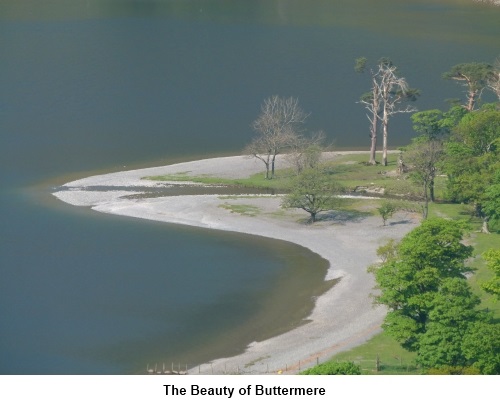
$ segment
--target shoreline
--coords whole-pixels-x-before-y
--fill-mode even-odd
[[[336,353],[361,344],[380,331],[380,325],[386,313],[384,307],[373,307],[370,295],[373,291],[374,283],[372,275],[367,273],[366,268],[377,260],[375,249],[389,239],[399,239],[416,225],[418,221],[405,215],[392,217],[391,226],[382,227],[380,217],[349,218],[339,217],[306,226],[300,221],[308,215],[301,210],[285,210],[280,209],[280,198],[276,196],[262,196],[228,195],[221,199],[222,195],[184,195],[141,199],[134,187],[147,188],[167,187],[178,182],[161,182],[141,179],[142,177],[187,172],[191,175],[206,175],[224,178],[240,178],[264,171],[262,163],[244,156],[227,157],[207,159],[158,167],[93,176],[67,183],[53,195],[62,201],[72,205],[89,207],[100,212],[205,228],[238,232],[287,241],[303,246],[318,254],[329,262],[326,280],[341,279],[338,283],[324,294],[316,298],[314,309],[303,325],[264,341],[251,343],[243,353],[229,358],[221,358],[187,371],[191,374],[208,374],[241,373],[250,374],[279,373],[292,374],[326,360]],[[249,205],[258,213],[254,216],[233,212],[227,208],[234,204]],[[359,152],[330,152],[328,158],[333,160],[336,156]]]

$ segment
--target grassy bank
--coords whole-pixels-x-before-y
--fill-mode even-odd
[[[429,217],[443,217],[467,222],[472,227],[466,242],[474,246],[474,255],[469,266],[474,267],[475,273],[468,279],[473,291],[481,298],[481,307],[492,312],[495,319],[500,320],[500,301],[494,299],[492,295],[485,293],[481,287],[482,283],[493,277],[493,272],[487,267],[481,255],[486,251],[493,248],[497,249],[500,245],[500,224],[493,223],[491,234],[480,233],[481,221],[471,215],[471,211],[467,206],[458,204],[435,203],[430,205]],[[335,356],[330,360],[334,362],[345,361],[353,361],[361,366],[363,374],[420,374],[421,372],[415,364],[415,354],[402,349],[400,345],[383,331],[366,343],[351,350]],[[378,358],[379,367],[375,366]]]

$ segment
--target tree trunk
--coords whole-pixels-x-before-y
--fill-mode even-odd
[[[313,224],[316,220],[316,213],[314,212],[310,212],[311,217],[310,219]]]
[[[373,79],[373,94],[372,115],[370,135],[371,140],[370,155],[369,164],[376,165],[376,147],[378,124],[379,101],[378,98],[379,97],[378,90],[378,86],[375,76]]]
[[[369,161],[368,163],[372,165],[376,165],[376,132],[374,135],[373,132],[370,136],[371,138],[370,157]]]
[[[382,164],[385,166],[389,165],[388,164],[387,159],[388,139],[388,117],[385,117],[385,113],[384,111],[383,128],[383,149]]]
[[[271,178],[274,178],[275,176],[275,164],[276,154],[274,154],[272,159],[271,166]]]
[[[428,216],[429,206],[428,186],[428,185],[426,181],[424,181],[424,202],[423,213],[423,217],[424,221]]]
[[[467,107],[466,107],[469,112],[471,112],[474,110],[475,104],[478,94],[477,90],[470,90],[468,93],[468,100]]]
[[[434,184],[434,179],[432,179],[429,183],[429,188],[430,198],[431,202],[435,202]]]
[[[265,162],[263,163],[265,163],[266,171],[265,179],[269,179],[269,163]]]
[[[483,233],[490,234],[489,227],[489,218],[487,217],[483,217],[483,222],[481,232]]]

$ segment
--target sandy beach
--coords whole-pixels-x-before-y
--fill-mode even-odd
[[[65,184],[54,195],[59,199],[69,204],[89,207],[100,212],[199,227],[239,232],[288,241],[305,247],[327,259],[330,264],[326,279],[341,279],[338,283],[324,295],[317,297],[315,307],[304,325],[268,340],[250,344],[244,353],[230,358],[218,359],[188,371],[193,374],[230,373],[260,374],[266,372],[292,374],[326,360],[336,353],[361,344],[380,331],[380,326],[385,314],[385,308],[373,306],[371,296],[374,285],[373,276],[366,271],[368,266],[377,260],[376,248],[391,238],[399,239],[418,224],[418,220],[408,214],[400,214],[393,217],[388,226],[382,226],[381,218],[377,216],[354,218],[343,215],[332,215],[329,219],[310,225],[304,224],[307,214],[301,210],[283,210],[280,206],[280,196],[254,196],[190,195],[147,198],[141,198],[137,189],[145,190],[169,187],[173,182],[161,182],[142,179],[147,176],[183,173],[189,175],[206,175],[224,178],[241,178],[263,171],[263,164],[257,160],[242,156],[236,156],[189,162],[160,167],[120,172],[90,177]],[[250,205],[255,215],[251,216],[231,211],[231,205]],[[328,154],[329,160],[348,152],[338,152]]]

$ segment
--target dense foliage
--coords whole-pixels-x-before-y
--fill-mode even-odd
[[[377,303],[386,305],[390,310],[383,325],[384,329],[399,342],[406,350],[415,351],[419,348],[421,335],[425,333],[433,299],[446,278],[463,278],[465,273],[471,270],[463,263],[472,253],[472,247],[462,244],[463,228],[459,223],[442,219],[431,219],[423,222],[421,226],[415,229],[404,237],[400,243],[396,245],[392,244],[393,252],[389,254],[385,253],[386,261],[380,265],[372,268],[380,293],[376,298]]]
[[[495,181],[497,172],[500,168],[500,110],[493,105],[486,105],[482,109],[466,114],[454,129],[450,138],[445,144],[445,158],[442,165],[443,171],[448,175],[448,198],[452,201],[462,203],[468,203],[473,205],[477,216],[481,217],[484,221],[484,231],[488,231],[487,224],[490,217],[500,216],[497,202],[492,208],[492,201],[496,202],[494,197],[499,191],[490,187]],[[488,208],[485,212],[485,203]]]
[[[472,271],[465,262],[472,254],[473,247],[463,244],[464,226],[456,221],[436,218],[427,220],[404,237],[398,245],[392,242],[378,250],[383,262],[372,268],[380,292],[376,299],[377,303],[386,305],[389,309],[383,325],[384,330],[393,337],[406,349],[417,353],[416,361],[422,367],[436,370],[450,368],[456,373],[476,371],[483,374],[495,374],[500,372],[500,325],[493,323],[490,315],[478,308],[480,300],[472,291],[464,275]],[[493,266],[498,266],[498,256],[492,255]]]

